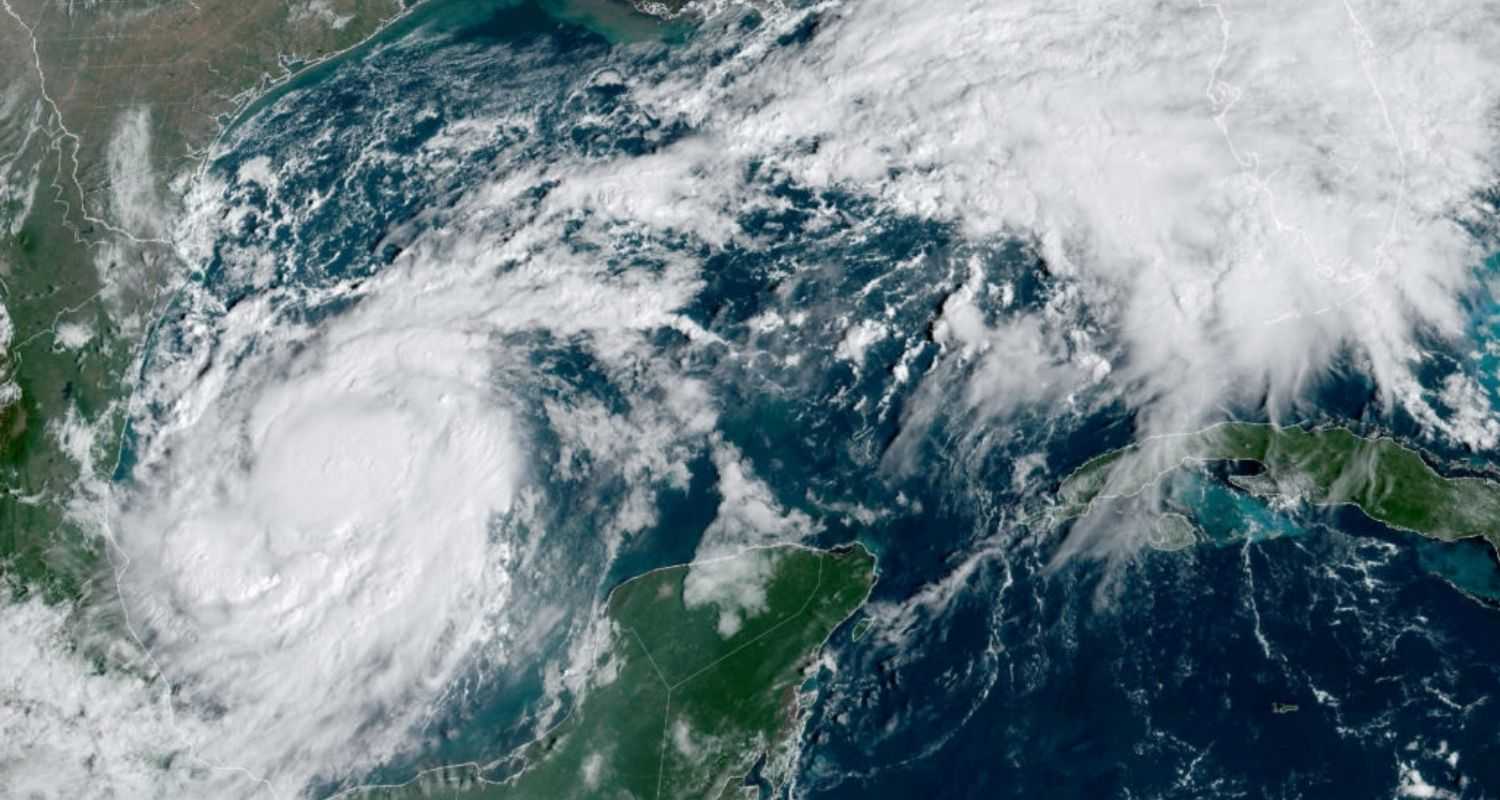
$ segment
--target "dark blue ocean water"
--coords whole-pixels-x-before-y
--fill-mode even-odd
[[[776,201],[739,214],[740,241],[715,245],[666,230],[603,255],[618,270],[658,270],[662,253],[685,254],[699,263],[706,285],[683,313],[734,347],[703,348],[664,328],[651,344],[711,387],[721,410],[717,435],[738,449],[784,505],[821,521],[820,544],[861,539],[880,555],[881,576],[860,642],[843,629],[830,644],[838,669],[819,676],[794,796],[824,798],[997,797],[1390,797],[1410,770],[1462,798],[1492,796],[1500,785],[1500,613],[1481,600],[1500,596],[1495,556],[1481,544],[1442,545],[1387,531],[1353,511],[1273,510],[1208,472],[1185,484],[1178,498],[1205,534],[1191,549],[1052,563],[1065,532],[1028,528],[1026,511],[1073,466],[1131,440],[1131,415],[1109,403],[1024,411],[998,421],[941,395],[966,369],[940,360],[930,328],[946,297],[965,280],[971,263],[1016,289],[1013,307],[985,309],[994,318],[1045,304],[1053,288],[1039,258],[1023,241],[969,241],[947,222],[894,214],[855,192],[810,191],[765,164],[748,165],[743,190]],[[470,1],[433,3],[367,46],[294,82],[238,123],[214,169],[234,203],[253,209],[216,246],[198,278],[228,305],[277,286],[318,286],[375,274],[397,260],[418,234],[446,226],[464,193],[541,160],[630,158],[651,154],[695,133],[689,123],[644,114],[603,72],[651,76],[692,68],[679,41],[712,34],[734,49],[734,32],[758,26],[754,11],[699,35],[683,26],[654,36],[647,21],[570,8]],[[545,497],[538,527],[504,534],[543,541],[540,563],[517,579],[517,615],[549,620],[503,674],[471,675],[468,697],[436,724],[428,751],[373,778],[397,778],[424,764],[491,757],[525,740],[543,697],[543,663],[560,657],[591,601],[614,581],[690,557],[721,502],[715,465],[705,449],[685,457],[688,485],[655,487],[660,519],[607,563],[597,526],[631,489],[605,468],[581,478],[555,467],[564,459],[544,404],[589,399],[621,411],[650,401],[610,377],[583,342],[534,333],[505,343],[528,354],[508,375]],[[1369,384],[1350,369],[1321,388],[1320,418],[1416,436],[1411,420],[1376,415]],[[873,345],[864,370],[833,355],[846,316],[884,319],[894,333]],[[423,146],[457,120],[513,118],[441,161],[422,157]],[[253,247],[285,253],[270,284],[254,284],[235,265]],[[295,165],[277,192],[234,177],[255,158]],[[797,330],[762,331],[750,322],[766,312],[809,315]],[[1015,489],[1018,459],[1044,454],[1043,478]],[[343,301],[287,311],[313,323],[343,310]],[[1468,454],[1435,449],[1433,457],[1483,470]],[[811,24],[779,46],[803,47],[819,33]],[[172,349],[177,332],[169,321],[157,335],[158,350]],[[525,223],[525,203],[499,225]],[[918,379],[898,381],[898,363]]]

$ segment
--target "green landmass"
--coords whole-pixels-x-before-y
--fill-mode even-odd
[[[807,668],[830,634],[865,602],[875,580],[875,557],[861,546],[822,550],[785,546],[753,550],[712,564],[710,580],[719,582],[727,598],[763,593],[763,602],[750,609],[712,602],[693,602],[693,564],[660,569],[621,584],[606,602],[607,643],[595,657],[587,689],[568,719],[515,755],[486,766],[469,765],[433,770],[406,786],[361,790],[361,795],[383,797],[543,798],[554,800],[577,798],[732,798],[756,789],[746,785],[748,775],[774,788],[783,784],[795,760],[799,687],[808,679]],[[726,612],[737,622],[725,628]]]
[[[1155,438],[1101,455],[1078,468],[1061,483],[1053,518],[1066,519],[1084,515],[1107,501],[1135,497],[1176,469],[1214,462],[1241,462],[1260,466],[1258,474],[1232,477],[1232,483],[1259,496],[1291,498],[1323,506],[1352,505],[1385,525],[1445,541],[1482,537],[1500,552],[1500,485],[1479,477],[1444,477],[1421,454],[1390,439],[1363,437],[1345,428],[1308,429],[1260,423],[1230,422],[1191,433]]]

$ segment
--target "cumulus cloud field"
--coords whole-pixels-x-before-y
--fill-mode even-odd
[[[79,506],[111,542],[116,582],[136,672],[96,673],[71,642],[63,611],[33,603],[0,608],[0,645],[7,713],[0,721],[0,772],[44,796],[300,796],[412,752],[465,670],[504,664],[515,633],[513,578],[530,557],[526,544],[496,533],[531,506],[533,434],[505,378],[527,368],[506,337],[538,332],[581,343],[644,402],[630,413],[553,405],[544,412],[569,451],[614,464],[630,485],[683,483],[681,440],[708,450],[724,478],[723,501],[703,552],[809,536],[816,523],[779,505],[734,448],[713,438],[716,398],[651,350],[649,332],[669,329],[697,347],[727,347],[682,312],[705,281],[693,257],[665,251],[655,272],[624,272],[556,244],[570,225],[608,252],[619,233],[683,232],[711,245],[733,238],[747,162],[772,163],[805,186],[858,191],[896,212],[952,221],[975,240],[1017,237],[1032,243],[1063,290],[1054,304],[994,325],[971,309],[975,285],[950,297],[934,334],[947,351],[980,361],[965,385],[936,388],[996,414],[1098,391],[1136,410],[1142,435],[1185,429],[1247,407],[1289,415],[1340,357],[1370,373],[1389,408],[1404,407],[1446,436],[1463,433],[1432,413],[1413,373],[1426,339],[1461,338],[1483,248],[1464,225],[1491,210],[1478,197],[1494,180],[1500,30],[1487,7],[1455,2],[1075,3],[866,0],[774,15],[756,32],[713,24],[670,63],[613,76],[643,110],[697,132],[650,155],[536,165],[470,186],[447,212],[451,225],[416,236],[396,262],[371,280],[309,290],[296,301],[344,307],[318,319],[289,315],[287,289],[267,290],[230,308],[190,293],[180,346],[153,365],[134,403],[142,450],[127,482],[92,487]],[[195,187],[178,246],[196,264],[238,218],[220,175]],[[648,490],[599,525],[617,541],[656,518]],[[708,569],[695,573],[694,601],[722,600],[732,583]],[[1487,399],[1457,386],[1449,394],[1470,409],[1464,431],[1489,425]],[[259,281],[276,254],[241,252],[231,266]],[[254,161],[236,179],[275,192],[274,165]],[[553,189],[520,223],[506,214],[545,182]],[[887,335],[873,326],[840,346],[850,359]],[[704,59],[726,36],[749,37],[725,59]],[[1110,335],[1107,342],[1069,329],[1081,314]],[[731,604],[750,612],[759,598],[735,593]],[[466,120],[447,134],[454,142],[475,134]]]

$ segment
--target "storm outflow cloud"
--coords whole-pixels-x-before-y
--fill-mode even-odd
[[[1462,330],[1458,298],[1470,285],[1476,245],[1457,223],[1476,211],[1475,195],[1494,180],[1496,82],[1500,34],[1492,7],[1456,2],[1119,3],[919,3],[873,0],[835,7],[812,41],[798,51],[748,55],[731,90],[707,93],[681,84],[640,88],[665,108],[700,119],[729,153],[768,157],[811,186],[850,186],[912,213],[958,220],[974,236],[1016,235],[1035,242],[1055,276],[1080,285],[1085,304],[1120,339],[1113,381],[1157,432],[1197,424],[1226,405],[1268,397],[1272,413],[1284,411],[1344,352],[1376,378],[1389,403],[1415,403],[1411,373],[1419,331],[1452,337]]]

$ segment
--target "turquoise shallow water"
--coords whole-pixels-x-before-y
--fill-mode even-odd
[[[1452,582],[1454,586],[1469,594],[1500,604],[1500,571],[1494,551],[1488,543],[1472,540],[1449,544],[1424,540],[1412,544],[1418,550],[1420,563],[1434,574]]]
[[[1228,485],[1222,480],[1212,479],[1200,473],[1188,471],[1175,484],[1174,499],[1184,505],[1190,517],[1213,544],[1222,546],[1303,534],[1305,530],[1292,514],[1279,511],[1266,502]]]

